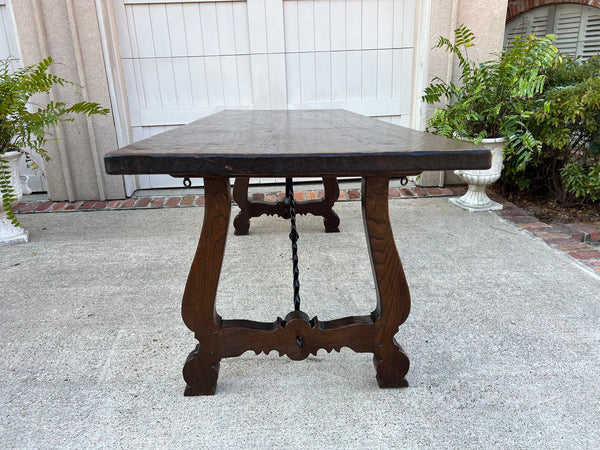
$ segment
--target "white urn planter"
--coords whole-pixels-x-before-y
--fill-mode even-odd
[[[460,176],[468,185],[468,191],[460,198],[455,197],[448,199],[453,203],[471,212],[497,210],[501,210],[503,206],[489,198],[486,193],[486,188],[499,179],[503,168],[503,149],[506,139],[502,138],[494,139],[483,139],[481,143],[492,151],[492,165],[490,169],[484,170],[457,170],[453,172]]]
[[[20,175],[20,170],[19,166],[22,155],[20,152],[12,151],[0,155],[0,159],[7,161],[10,168],[10,179],[17,200],[12,204],[14,205],[22,198],[23,194],[28,194],[32,192],[27,186],[27,177]],[[21,227],[14,226],[7,217],[7,212],[4,210],[2,202],[0,201],[0,246],[28,242],[28,232]],[[2,197],[0,192],[0,200]]]

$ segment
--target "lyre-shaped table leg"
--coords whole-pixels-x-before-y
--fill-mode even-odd
[[[377,333],[374,344],[374,362],[377,372],[377,380],[380,387],[403,387],[408,386],[405,376],[409,368],[409,359],[394,337],[402,323],[407,319],[410,309],[410,296],[408,286],[395,243],[389,219],[388,197],[389,177],[365,177],[362,182],[362,205],[363,219],[377,295],[377,307],[372,314]]]
[[[187,358],[183,370],[183,375],[187,384],[184,395],[207,395],[214,394],[218,378],[220,355],[218,338],[221,320],[216,311],[215,302],[225,247],[231,211],[230,186],[228,178],[214,178],[208,177],[204,179],[206,200],[204,219],[200,238],[187,281],[182,302],[182,317],[187,327],[194,332],[199,343]]]

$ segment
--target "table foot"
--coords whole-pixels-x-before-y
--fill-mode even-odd
[[[234,229],[234,234],[238,236],[249,235],[250,220],[250,216],[244,214],[240,211],[236,216],[233,221]]]
[[[339,232],[339,228],[340,220],[339,216],[334,212],[332,210],[331,214],[323,219],[324,226],[327,233],[338,232]]]
[[[395,388],[408,387],[408,382],[405,377],[409,369],[410,363],[406,353],[393,337],[390,348],[383,352],[374,354],[373,358],[373,362],[377,372],[376,379],[380,388]]]
[[[194,350],[189,355],[184,365],[183,372],[183,377],[187,384],[184,392],[184,396],[213,395],[216,389],[219,372],[220,363],[217,359],[216,363],[213,358],[207,358],[207,355],[201,351],[201,346],[199,343]]]

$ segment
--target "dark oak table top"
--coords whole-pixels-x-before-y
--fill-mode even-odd
[[[110,174],[163,174],[197,176],[244,176],[289,177],[394,175],[405,172],[456,169],[488,169],[491,164],[491,151],[470,144],[402,127],[342,110],[226,110],[127,146],[105,155],[106,172]]]

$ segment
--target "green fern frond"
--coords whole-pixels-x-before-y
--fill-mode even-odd
[[[30,99],[37,94],[48,94],[56,86],[76,88],[80,86],[50,72],[51,66],[55,63],[50,56],[36,64],[15,70],[10,67],[11,59],[0,60],[0,155],[14,149],[24,153],[29,166],[37,168],[32,155],[36,154],[43,160],[49,160],[49,156],[45,148],[47,141],[46,132],[52,127],[62,122],[72,121],[76,115],[85,115],[106,114],[110,111],[97,103],[82,101],[69,106],[63,102],[50,101],[42,105],[30,105]],[[16,199],[10,182],[7,165],[0,166],[0,184],[3,206],[13,223],[18,223],[10,207]]]

